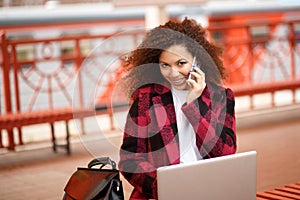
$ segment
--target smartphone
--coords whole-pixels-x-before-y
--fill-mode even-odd
[[[189,72],[194,72],[194,68],[197,67],[199,68],[197,64],[196,63],[196,56],[194,56],[192,64],[192,66]],[[192,78],[191,75],[191,73],[189,73],[188,79]]]

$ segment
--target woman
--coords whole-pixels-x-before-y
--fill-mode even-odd
[[[119,168],[124,176],[134,188],[130,199],[157,199],[157,191],[156,168],[163,166],[172,165],[236,153],[236,133],[234,105],[235,101],[232,89],[222,87],[222,81],[225,77],[225,71],[220,56],[222,52],[205,38],[205,30],[193,20],[185,18],[182,22],[169,21],[165,24],[153,29],[147,33],[145,38],[136,50],[127,57],[125,67],[128,71],[125,81],[131,100],[131,105],[125,126],[123,142],[121,146]]]

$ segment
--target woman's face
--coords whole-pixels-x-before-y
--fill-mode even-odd
[[[162,52],[159,58],[159,60],[160,70],[162,75],[175,89],[182,90],[187,90],[189,87],[186,81],[188,77],[190,69],[191,70],[193,57],[191,53],[187,51],[186,47],[185,47],[181,45],[173,45],[167,49]]]

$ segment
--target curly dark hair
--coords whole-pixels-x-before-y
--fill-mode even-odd
[[[124,69],[129,71],[126,77],[126,85],[129,95],[138,88],[146,84],[153,83],[161,83],[166,81],[161,74],[159,66],[159,59],[161,52],[174,45],[183,45],[192,55],[196,56],[199,66],[206,76],[206,82],[218,85],[222,85],[222,79],[226,79],[225,70],[222,60],[221,61],[222,49],[214,45],[206,39],[206,32],[204,28],[194,20],[186,18],[181,22],[175,21],[170,21],[151,30],[147,33],[144,39],[137,49],[131,52],[124,63]]]

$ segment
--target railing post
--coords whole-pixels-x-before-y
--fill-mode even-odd
[[[11,96],[10,81],[10,59],[9,55],[8,44],[6,38],[5,32],[3,31],[1,31],[1,35],[2,51],[3,65],[2,63],[3,88],[4,101],[5,113],[3,114],[7,114],[12,112]],[[13,129],[7,129],[8,137],[8,149],[10,150],[14,150],[15,146],[14,139]]]
[[[19,67],[18,63],[17,56],[16,46],[14,45],[12,45],[11,54],[13,69],[12,67],[13,71],[14,89],[15,97],[15,105],[16,111],[14,112],[20,112],[20,106],[21,108],[20,101],[19,87],[18,74]],[[22,131],[21,127],[17,127],[16,130],[18,134],[19,144],[19,145],[23,145],[22,132]]]
[[[78,74],[77,72],[78,87],[79,109],[82,109],[84,107],[83,96],[83,90],[82,86],[83,86],[81,74],[81,69],[82,59],[80,45],[80,41],[78,40],[76,40],[75,49],[75,63],[77,70]],[[84,120],[81,116],[79,119],[80,123],[81,133],[84,134],[85,134],[85,127]]]
[[[296,71],[295,52],[296,40],[294,27],[292,22],[289,22],[288,25],[289,29],[289,33],[288,37],[290,49],[291,63],[290,68],[291,72],[291,76],[290,78],[294,81],[296,78]],[[292,101],[294,105],[296,102],[296,89],[293,89],[292,92],[292,96],[293,94]]]

